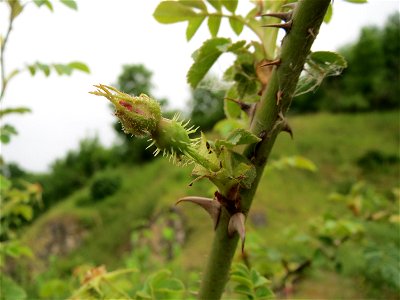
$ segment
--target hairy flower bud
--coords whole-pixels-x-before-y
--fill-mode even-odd
[[[115,114],[122,123],[124,132],[137,136],[150,136],[152,141],[149,147],[156,146],[155,155],[161,152],[165,155],[169,156],[173,161],[181,163],[195,162],[201,165],[205,168],[214,172],[219,170],[219,166],[210,160],[198,151],[198,138],[193,139],[188,136],[196,131],[193,127],[187,128],[188,122],[184,124],[176,114],[172,119],[162,118],[161,111],[158,102],[144,94],[136,97],[123,93],[112,87],[100,84],[94,86],[98,89],[90,94],[92,94],[105,97],[113,103],[115,107]]]
[[[97,91],[91,93],[96,95],[103,96],[112,102],[115,107],[115,114],[119,119],[123,127],[124,132],[137,136],[141,136],[152,135],[156,130],[161,118],[161,111],[159,103],[145,94],[141,94],[140,96],[131,96],[119,91],[111,86],[101,85],[95,85]]]
[[[172,151],[179,152],[183,153],[190,145],[192,141],[189,136],[191,132],[186,129],[182,123],[175,118],[171,120],[162,118],[156,131],[153,131],[152,138],[155,142],[155,144],[159,149],[168,151],[172,149]]]

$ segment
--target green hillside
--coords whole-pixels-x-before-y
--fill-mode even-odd
[[[162,251],[155,256],[155,263],[179,267],[182,273],[191,270],[199,270],[204,264],[212,234],[212,223],[202,210],[188,203],[175,207],[174,203],[182,196],[193,195],[212,197],[212,187],[205,181],[199,181],[189,187],[191,167],[179,168],[172,165],[165,159],[158,159],[151,163],[130,167],[120,167],[97,174],[92,180],[104,176],[120,178],[121,186],[116,193],[97,202],[90,201],[90,185],[76,192],[44,214],[25,232],[24,239],[33,249],[39,258],[27,263],[31,274],[39,274],[25,277],[26,282],[32,294],[40,293],[38,286],[49,278],[69,278],[78,265],[105,265],[109,271],[126,266],[135,249],[132,243],[134,229],[143,227],[150,219],[155,220],[171,208],[175,208],[173,215],[181,221],[174,227],[175,235],[182,232],[184,240],[166,261]],[[288,117],[294,132],[294,140],[284,133],[279,136],[272,154],[273,161],[286,156],[300,155],[313,161],[319,170],[314,172],[292,168],[276,169],[267,169],[261,183],[248,221],[250,233],[258,233],[270,247],[283,247],[285,243],[282,232],[288,228],[306,229],[310,220],[330,210],[341,210],[328,201],[329,193],[348,191],[352,184],[364,180],[383,193],[388,193],[399,184],[399,112],[382,113],[348,114],[319,114]],[[366,289],[364,284],[357,278],[350,278],[350,275],[340,276],[329,269],[308,274],[297,290],[299,297],[331,298],[362,297],[374,289]],[[172,233],[162,228],[152,227],[153,231],[165,237]],[[28,283],[33,277],[35,284]]]

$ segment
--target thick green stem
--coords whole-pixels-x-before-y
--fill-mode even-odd
[[[282,129],[285,121],[284,116],[289,107],[293,97],[297,82],[312,44],[316,36],[330,2],[330,0],[303,0],[298,2],[293,14],[292,27],[283,40],[280,58],[282,62],[274,71],[266,90],[258,104],[251,126],[251,131],[263,139],[255,146],[248,147],[244,153],[255,165],[257,172],[257,176],[251,188],[240,191],[242,209],[246,214],[249,210],[255,193],[271,150],[277,136]],[[229,213],[223,208],[215,234],[209,259],[203,279],[199,295],[199,299],[220,299],[229,275],[230,266],[237,246],[238,236],[229,237],[227,229],[230,217]]]

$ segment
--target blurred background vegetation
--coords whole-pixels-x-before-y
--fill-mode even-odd
[[[400,299],[400,240],[398,220],[390,217],[398,213],[400,167],[399,144],[400,34],[399,13],[391,15],[383,28],[371,27],[363,28],[357,41],[338,50],[347,59],[349,66],[341,76],[328,78],[317,91],[294,99],[289,118],[294,132],[294,141],[288,136],[280,136],[272,155],[273,162],[263,178],[248,222],[250,227],[244,255],[238,255],[236,260],[252,266],[272,281],[273,287],[279,297],[326,299],[358,299],[373,298]],[[79,148],[54,161],[49,172],[42,174],[29,173],[15,163],[2,163],[1,173],[14,186],[23,186],[24,182],[37,182],[42,190],[41,204],[33,203],[32,218],[21,217],[19,222],[6,224],[7,216],[1,215],[1,227],[8,226],[20,233],[22,243],[31,249],[32,255],[22,259],[8,256],[2,265],[3,270],[26,290],[30,298],[57,299],[68,297],[78,287],[82,274],[93,267],[103,265],[109,270],[128,267],[138,269],[142,272],[132,276],[139,282],[143,282],[148,274],[166,266],[189,287],[195,290],[198,283],[198,272],[204,263],[212,233],[212,224],[202,212],[192,206],[176,207],[173,201],[185,195],[212,194],[211,186],[203,181],[190,186],[190,168],[179,168],[153,156],[146,140],[124,135],[118,122],[114,126],[120,141],[112,147],[106,149],[95,136],[81,141]],[[223,99],[227,85],[211,75],[193,92],[183,116],[211,136],[216,134],[211,130],[224,116]],[[124,66],[114,85],[128,94],[153,93],[152,73],[141,64]],[[312,160],[309,165],[298,163],[291,169],[292,162],[300,155]],[[161,99],[164,110],[168,110],[168,99]],[[10,238],[1,234],[2,242]],[[117,283],[124,286],[123,279]]]

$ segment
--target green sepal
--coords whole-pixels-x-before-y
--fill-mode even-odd
[[[202,178],[207,178],[214,183],[220,192],[226,196],[231,188],[238,185],[249,190],[256,176],[256,172],[255,168],[245,157],[240,154],[230,150],[230,149],[221,145],[217,146],[211,143],[207,142],[203,136],[199,149],[200,153],[208,155],[209,158],[212,162],[220,167],[218,171],[211,171],[198,164],[193,170],[192,175]]]
[[[224,146],[225,146],[231,149],[235,146],[251,144],[256,143],[261,141],[261,139],[247,130],[241,128],[235,130],[224,140],[217,140],[215,144],[217,148]]]

